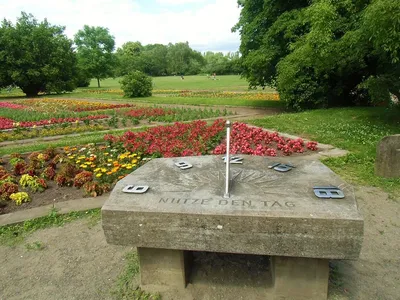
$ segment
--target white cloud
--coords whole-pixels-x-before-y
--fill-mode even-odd
[[[146,9],[143,5],[143,1],[121,0],[87,0],[83,1],[73,0],[38,0],[34,1],[28,0],[8,1],[0,0],[0,18],[4,17],[14,22],[21,11],[31,13],[39,20],[47,18],[50,23],[66,26],[66,33],[70,38],[86,24],[92,26],[100,26],[109,28],[110,33],[115,36],[117,46],[121,46],[126,41],[139,41],[143,44],[156,43],[164,44],[188,41],[191,46],[202,51],[206,49],[223,51],[236,50],[239,43],[239,37],[237,33],[231,33],[231,29],[238,20],[240,12],[235,0],[216,0],[212,1],[196,0],[155,0],[159,3],[163,2],[165,6]],[[184,4],[196,2],[196,6],[182,5],[179,11],[166,5]],[[229,49],[220,49],[224,45],[228,45]]]
[[[207,0],[157,0],[155,1],[159,4],[166,5],[179,5],[186,4],[197,3],[201,3],[210,2]]]

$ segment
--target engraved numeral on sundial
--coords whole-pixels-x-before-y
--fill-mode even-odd
[[[174,164],[182,170],[188,169],[193,167],[192,165],[184,161],[179,161],[181,162],[177,162]]]
[[[139,194],[145,193],[149,188],[149,186],[143,186],[145,185],[139,186],[132,185],[128,185],[124,187],[122,191],[126,193],[130,193]]]
[[[233,156],[231,157],[230,158],[230,164],[242,164],[243,162],[243,158],[237,156]],[[226,163],[226,157],[223,157],[224,162]]]
[[[290,170],[295,167],[293,165],[289,164],[274,163],[274,164],[268,167],[268,168],[273,169],[280,172],[286,172]]]
[[[341,190],[337,187],[313,187],[315,195],[319,198],[327,199],[331,198],[332,199],[341,199],[345,197],[343,191]]]

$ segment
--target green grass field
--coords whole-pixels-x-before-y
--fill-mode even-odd
[[[198,75],[193,76],[185,76],[183,81],[179,76],[153,77],[153,88],[157,90],[208,90],[231,91],[248,91],[248,82],[239,75],[229,75],[217,76],[215,80],[210,79],[206,76]],[[110,78],[100,81],[101,88],[108,89],[120,89],[119,78],[114,79]],[[89,88],[97,89],[97,80],[93,79]],[[275,90],[272,89],[266,89],[267,92]]]

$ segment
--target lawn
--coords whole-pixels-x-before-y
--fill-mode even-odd
[[[349,150],[351,153],[345,157],[325,159],[323,162],[337,173],[353,183],[356,183],[380,187],[389,192],[393,192],[395,196],[400,195],[400,179],[388,179],[376,176],[374,173],[374,167],[376,152],[376,148],[379,141],[385,136],[399,133],[400,123],[400,114],[398,109],[372,108],[336,108],[334,109],[328,109],[316,110],[293,114],[284,114],[249,121],[249,123],[259,126],[297,135],[307,138],[316,140],[322,143],[330,144],[343,149]]]
[[[248,82],[239,75],[227,75],[217,76],[215,80],[208,78],[204,75],[193,75],[191,76],[185,76],[183,80],[178,76],[153,77],[153,88],[156,90],[207,90],[230,91],[248,91]],[[119,82],[120,78],[109,78],[101,81],[101,88],[114,89],[119,89],[120,85]],[[97,80],[93,79],[89,88],[97,89]],[[272,92],[275,90],[267,89],[268,92]]]
[[[266,107],[284,108],[284,103],[277,101],[279,97],[275,90],[268,88],[249,91],[247,82],[238,75],[231,75],[217,76],[216,80],[209,79],[205,76],[195,75],[197,76],[187,76],[183,81],[179,76],[157,77],[153,77],[153,96],[144,98],[124,98],[122,90],[120,89],[119,78],[111,78],[101,81],[101,88],[97,88],[97,80],[92,80],[91,85],[86,88],[79,88],[72,92],[58,95],[46,95],[47,98],[86,98],[141,103],[166,104],[229,106]],[[4,89],[0,91],[0,98],[20,98],[25,95],[18,89],[15,89],[10,92]]]

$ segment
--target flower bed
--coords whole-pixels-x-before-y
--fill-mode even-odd
[[[18,110],[26,109],[27,107],[23,105],[13,103],[5,102],[0,102],[0,108],[6,108]]]
[[[60,118],[52,118],[44,120],[34,121],[27,121],[17,122],[11,119],[5,118],[0,117],[0,129],[2,130],[6,129],[10,129],[18,127],[22,127],[24,128],[28,127],[41,126],[52,124],[68,123],[77,122],[88,120],[106,119],[110,116],[104,115],[94,115],[92,116],[82,117]]]
[[[243,123],[239,123],[235,122],[232,126],[230,148],[230,153],[235,154],[245,154],[263,156],[277,156],[279,151],[282,155],[290,155],[293,153],[303,153],[306,148],[313,151],[317,150],[316,142],[308,142],[306,145],[301,138],[295,139],[284,138],[276,132],[269,132],[260,128],[250,127]],[[214,149],[213,154],[226,154],[226,141],[224,141]]]
[[[44,126],[40,128],[23,128],[16,130],[0,131],[0,142],[7,141],[13,141],[25,139],[30,139],[40,137],[45,137],[61,135],[72,134],[105,130],[110,129],[110,127],[106,125],[102,124],[81,124],[76,122],[66,126],[65,123],[58,125]]]
[[[129,131],[119,137],[108,135],[104,139],[114,145],[123,145],[128,151],[139,151],[145,155],[149,155],[153,157],[170,157],[209,154],[222,154],[226,153],[226,141],[223,140],[225,124],[224,120],[217,120],[209,127],[205,121],[196,121],[189,123],[176,123],[170,126],[162,126],[151,128],[144,132],[139,132],[135,133]],[[282,137],[276,132],[271,133],[260,128],[250,127],[243,123],[234,122],[232,128],[230,146],[232,154],[245,154],[265,156],[290,155],[294,153],[303,153],[307,149],[313,151],[317,150],[316,142],[308,142],[306,145],[302,139],[291,139]]]
[[[77,112],[90,111],[125,108],[128,107],[132,107],[135,105],[129,104],[112,104],[106,103],[85,101],[69,99],[45,99],[31,99],[23,100],[16,102],[28,107],[33,108],[37,111],[60,111],[60,110]]]
[[[42,152],[35,152],[24,156],[17,153],[11,155],[6,164],[0,165],[0,213],[6,213],[16,209],[21,205],[25,208],[33,207],[37,204],[30,201],[40,201],[44,204],[48,204],[54,201],[67,200],[64,196],[70,193],[65,190],[74,188],[83,190],[78,197],[89,196],[97,196],[110,191],[113,185],[120,179],[142,164],[142,158],[139,153],[132,153],[120,147],[90,145],[82,148],[74,147],[66,147],[61,150],[48,149]],[[48,187],[52,188],[48,197]],[[75,199],[78,194],[74,193]],[[64,192],[59,195],[60,190]],[[55,198],[55,194],[59,197]]]
[[[140,108],[132,109],[122,114],[130,118],[143,119],[147,119],[150,121],[168,122],[181,121],[185,121],[197,119],[204,119],[208,118],[219,117],[228,115],[232,115],[235,113],[228,111],[225,108],[223,111],[210,109],[202,109],[180,108],[171,108],[143,107],[145,108]]]
[[[110,191],[115,183],[149,159],[156,157],[172,157],[211,154],[224,154],[226,150],[224,138],[225,134],[225,121],[217,120],[209,126],[205,121],[194,121],[190,123],[176,123],[172,125],[155,127],[142,132],[127,132],[121,136],[105,135],[104,139],[107,145],[89,145],[85,147],[68,147],[58,150],[51,149],[41,152],[36,152],[26,156],[15,154],[6,160],[6,164],[0,167],[0,214],[2,205],[14,203],[3,208],[3,213],[14,210],[19,206],[27,208],[36,206],[36,202],[41,200],[43,204],[51,203],[55,199],[62,202],[64,196],[69,193],[66,189],[74,188],[83,190],[85,195],[96,196]],[[280,156],[317,150],[317,142],[312,142],[305,143],[302,139],[294,139],[285,138],[274,132],[270,132],[241,123],[232,124],[231,141],[231,153],[267,156]],[[61,195],[43,196],[47,193],[51,193],[63,191]],[[37,196],[41,192],[45,193]]]
[[[169,90],[155,89],[152,91],[153,95],[166,95],[174,97],[192,97],[215,98],[239,98],[247,100],[271,100],[276,101],[280,99],[278,93],[256,92],[241,92],[219,91],[213,91],[205,90],[201,91],[183,90]],[[123,91],[119,89],[103,89],[99,90],[85,89],[80,91],[84,93],[97,94],[114,94],[123,95]]]

